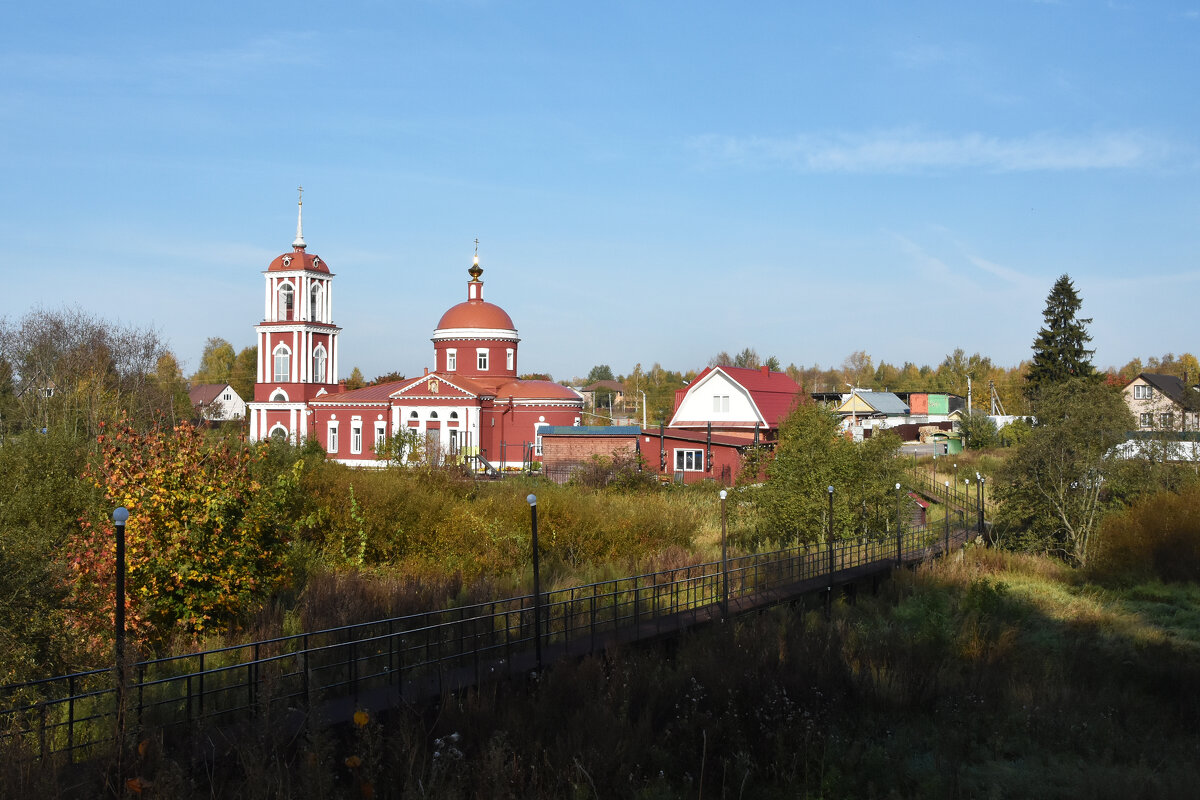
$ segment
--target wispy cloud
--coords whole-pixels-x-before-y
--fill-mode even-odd
[[[688,147],[709,163],[759,168],[785,168],[808,173],[897,173],[945,170],[976,170],[994,172],[1070,171],[1131,169],[1151,166],[1164,160],[1174,148],[1166,142],[1138,132],[1113,132],[1074,137],[1043,133],[1009,139],[974,132],[955,136],[929,135],[911,131],[887,131],[864,134],[798,135],[791,137],[701,135],[688,140]]]
[[[1036,292],[1042,288],[1044,282],[1011,268],[968,253],[966,257],[968,261],[978,268],[1022,291]]]

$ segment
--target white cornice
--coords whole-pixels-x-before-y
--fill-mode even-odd
[[[458,340],[489,340],[519,342],[518,332],[514,329],[462,328],[436,329],[431,339],[434,342]]]
[[[341,332],[341,328],[331,323],[323,323],[311,321],[264,321],[255,326],[255,333],[273,331],[305,331],[317,333],[336,333]]]
[[[314,275],[328,277],[333,277],[335,273],[312,269],[305,269],[271,270],[262,270],[263,275],[282,277],[299,277],[305,275]]]

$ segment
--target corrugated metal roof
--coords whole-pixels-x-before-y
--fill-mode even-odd
[[[897,397],[894,393],[858,390],[856,394],[878,412],[889,415],[907,415],[910,407]]]
[[[641,430],[638,426],[549,426],[541,429],[540,435],[592,436],[638,436]]]

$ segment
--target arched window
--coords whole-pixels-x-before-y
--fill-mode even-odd
[[[288,398],[285,392],[278,390],[272,394],[270,398],[270,402],[288,402]]]
[[[274,360],[274,382],[290,382],[291,378],[290,363],[290,350],[285,344],[280,344],[273,350]]]
[[[457,412],[452,411],[449,418],[452,420],[458,420],[459,416]]]
[[[419,417],[417,410],[413,410],[409,415],[411,419],[418,419]]]
[[[293,319],[294,304],[294,291],[291,283],[283,283],[280,288],[278,294],[279,308],[279,319],[284,320],[289,320]]]
[[[314,284],[311,289],[310,294],[310,307],[309,320],[315,321],[319,321],[319,311],[321,307],[320,299],[321,293],[321,289],[318,284]]]
[[[318,345],[313,352],[312,361],[313,373],[312,380],[316,383],[323,383],[327,382],[325,373],[326,367],[326,352],[323,345]]]
[[[438,419],[438,415],[436,411],[434,411],[430,413],[429,419],[434,420]]]
[[[288,432],[286,428],[277,422],[272,428],[269,433],[270,438],[277,441],[281,441],[288,438]]]

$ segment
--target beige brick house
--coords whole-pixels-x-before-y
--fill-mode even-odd
[[[1141,373],[1123,388],[1125,400],[1136,420],[1139,430],[1174,430],[1193,431],[1200,430],[1200,390],[1186,385],[1180,378],[1170,375]]]

